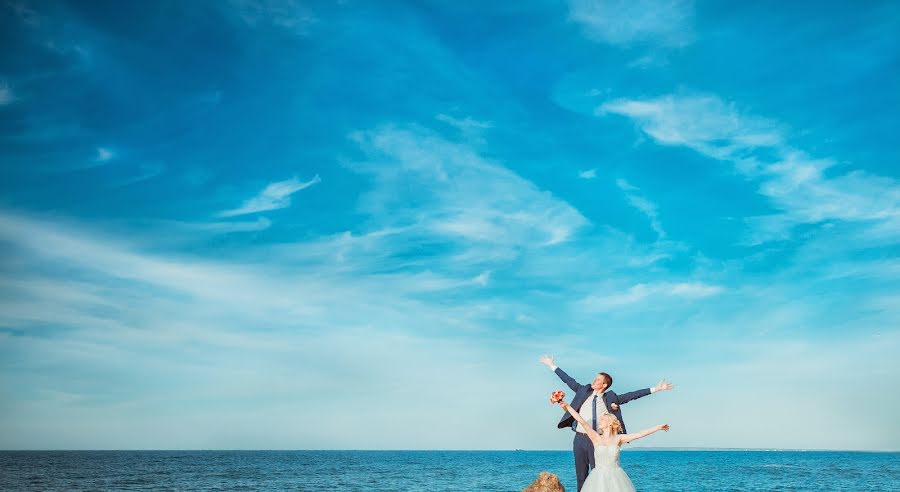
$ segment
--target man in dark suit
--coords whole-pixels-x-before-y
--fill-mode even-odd
[[[600,431],[597,424],[600,416],[606,413],[614,415],[621,424],[621,435],[626,433],[625,424],[621,414],[620,406],[632,400],[646,396],[659,391],[669,390],[673,388],[672,384],[662,380],[656,386],[626,393],[619,395],[608,389],[612,384],[612,377],[604,372],[599,372],[590,385],[580,384],[555,365],[553,358],[545,355],[540,358],[540,362],[546,365],[571,389],[575,392],[570,404],[572,408],[576,409],[586,422],[592,424],[595,430]],[[589,472],[595,465],[593,445],[583,429],[567,411],[558,424],[558,428],[572,428],[576,433],[573,443],[578,491],[580,491]]]

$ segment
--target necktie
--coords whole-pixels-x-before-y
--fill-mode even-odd
[[[594,395],[592,403],[592,429],[595,430],[597,429],[597,404],[596,406],[598,396]]]

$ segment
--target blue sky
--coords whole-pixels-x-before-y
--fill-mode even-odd
[[[562,384],[536,360],[545,352],[584,383],[601,369],[613,374],[618,392],[649,386],[667,376],[677,388],[624,407],[630,429],[669,421],[673,430],[641,444],[659,446],[867,449],[900,450],[900,398],[894,384],[900,373],[900,152],[895,144],[900,106],[900,10],[894,2],[724,3],[679,1],[399,2],[234,0],[229,2],[4,2],[0,11],[0,259],[0,449],[126,449],[568,449],[572,435],[554,428],[559,414],[546,400]]]

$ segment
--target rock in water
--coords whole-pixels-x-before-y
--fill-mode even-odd
[[[541,472],[537,480],[525,488],[524,488],[522,492],[565,492],[565,489],[556,475],[548,472]]]

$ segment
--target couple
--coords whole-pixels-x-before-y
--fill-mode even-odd
[[[661,391],[672,389],[673,385],[663,380],[656,386],[619,395],[609,389],[613,380],[609,374],[600,371],[589,386],[580,384],[555,365],[553,358],[545,355],[539,359],[541,363],[548,366],[575,394],[570,405],[560,400],[559,405],[567,411],[558,424],[558,428],[570,427],[576,431],[573,444],[578,492],[634,492],[634,486],[619,464],[620,446],[658,431],[670,429],[666,423],[632,434],[627,434],[619,405]]]

